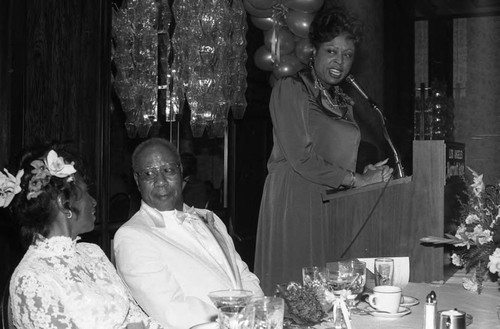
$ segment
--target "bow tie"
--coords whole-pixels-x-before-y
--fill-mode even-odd
[[[190,207],[190,208],[185,209],[185,211],[179,211],[175,210],[174,213],[179,223],[182,224],[187,220],[190,221],[197,220],[201,220],[205,223],[212,227],[213,227],[214,223],[213,213],[211,211],[207,211],[204,217],[201,214],[197,213],[194,207]]]

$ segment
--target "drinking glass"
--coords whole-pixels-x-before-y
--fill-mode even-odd
[[[366,281],[366,263],[362,261],[355,259],[348,260],[339,262],[339,271],[343,277],[347,277],[352,280],[347,290],[346,303],[348,308],[351,313],[359,313],[360,310],[356,307],[358,300],[359,295],[363,293]]]
[[[280,297],[266,297],[253,298],[251,305],[255,308],[254,329],[283,329],[284,307],[284,299]]]
[[[219,329],[253,329],[254,325],[255,309],[253,305],[248,305],[244,307],[240,306],[223,306],[218,309],[218,315]]]
[[[377,286],[384,285],[388,285],[393,286],[394,266],[394,260],[391,258],[376,258],[374,262],[375,285]]]
[[[303,285],[306,286],[313,286],[324,285],[326,278],[326,268],[322,267],[314,266],[310,266],[312,267],[303,267],[302,270]]]
[[[207,295],[217,308],[224,306],[238,306],[243,307],[247,305],[251,302],[253,295],[252,291],[245,290],[231,289],[226,290],[220,290],[211,292]]]

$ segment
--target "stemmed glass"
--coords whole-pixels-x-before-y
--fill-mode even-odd
[[[245,307],[251,302],[253,295],[252,291],[245,290],[231,289],[226,290],[221,290],[210,292],[208,296],[212,302],[213,302],[217,309],[221,308],[222,306]]]
[[[326,295],[327,291],[326,289],[327,275],[327,268],[325,267],[311,266],[302,268],[303,285],[304,287],[308,286],[314,288],[318,292],[319,301],[321,305],[324,312],[328,312],[331,308],[333,304],[331,300],[328,300]]]
[[[253,297],[253,292],[247,290],[230,289],[226,290],[211,291],[208,296],[218,310],[219,315],[218,316],[219,325],[221,329],[239,329],[246,328],[250,329],[253,325],[253,319],[255,310],[249,306]]]
[[[366,282],[366,263],[355,259],[348,260],[339,262],[339,269],[340,275],[345,277],[349,277],[351,281],[348,288],[346,288],[348,291],[347,298],[347,307],[351,313],[359,313],[360,311],[357,307],[358,297],[363,293]]]

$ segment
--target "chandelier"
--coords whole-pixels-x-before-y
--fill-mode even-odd
[[[222,137],[227,126],[228,111],[231,110],[234,118],[242,118],[247,105],[245,97],[246,86],[246,34],[247,30],[246,13],[241,0],[125,0],[113,10],[112,32],[113,38],[112,56],[114,65],[113,84],[126,116],[125,124],[129,137],[147,137],[151,126],[157,121],[161,112],[167,121],[175,121],[179,114],[182,114],[187,102],[190,110],[190,125],[194,137],[201,137],[205,131],[211,137]]]

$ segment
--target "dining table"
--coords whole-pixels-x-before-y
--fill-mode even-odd
[[[466,313],[469,318],[467,329],[500,329],[500,314],[497,313],[497,309],[500,305],[500,287],[498,283],[494,282],[489,282],[484,285],[481,294],[465,290],[460,282],[432,283],[421,283],[409,282],[402,290],[403,297],[410,297],[409,299],[414,301],[415,305],[409,306],[410,312],[402,316],[375,316],[366,312],[359,314],[351,314],[351,329],[423,329],[425,300],[426,296],[432,291],[436,292],[437,300],[437,311],[444,310],[452,310],[456,309]],[[325,329],[332,328],[332,323],[328,322],[324,322],[315,326],[314,329]],[[370,306],[362,300],[357,307],[362,310]],[[436,323],[436,328],[439,328],[437,318]]]

